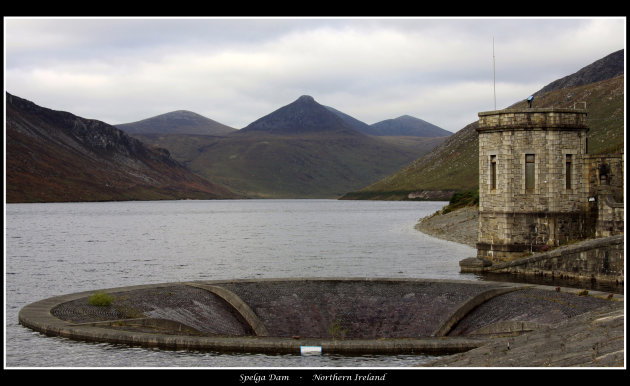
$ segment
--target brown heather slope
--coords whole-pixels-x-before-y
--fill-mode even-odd
[[[196,175],[171,158],[169,152],[163,149],[151,149],[112,126],[99,121],[82,118],[69,113],[51,110],[7,93],[6,98],[6,156],[6,203],[31,202],[108,201],[125,200],[206,199],[237,198],[234,193],[219,187]]]

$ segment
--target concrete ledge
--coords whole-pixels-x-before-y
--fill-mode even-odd
[[[492,266],[492,262],[490,260],[481,258],[473,257],[472,257],[461,260],[459,263],[461,272],[467,273],[472,272],[472,273],[479,272],[483,272],[484,268]]]
[[[122,319],[97,322],[92,322],[71,324],[70,326],[92,326],[99,327],[97,326],[110,327],[129,327],[144,328],[158,332],[163,331],[196,335],[204,335],[204,333],[194,328],[178,322],[166,319],[154,318],[134,318],[132,319]]]
[[[544,324],[528,322],[516,321],[502,321],[481,328],[470,333],[469,336],[487,335],[496,334],[521,334],[541,329],[549,326]]]
[[[584,280],[588,280],[595,279],[600,282],[605,283],[624,283],[623,268],[622,266],[619,272],[612,272],[608,274],[602,274],[593,270],[568,271],[560,269],[543,269],[539,265],[546,262],[556,262],[568,256],[588,253],[596,250],[600,248],[605,248],[610,249],[614,248],[623,249],[624,239],[624,235],[613,236],[591,239],[577,243],[556,248],[550,251],[537,253],[531,256],[501,263],[487,264],[489,260],[483,259],[468,258],[460,261],[460,266],[461,272],[472,273],[492,272],[497,273],[516,273],[528,275],[537,275],[546,274],[550,276],[562,276],[573,277]]]

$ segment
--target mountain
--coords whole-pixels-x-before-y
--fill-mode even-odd
[[[279,109],[253,122],[244,128],[240,130],[239,134],[255,132],[279,135],[287,135],[322,133],[326,132],[329,133],[353,135],[356,132],[353,127],[323,106],[315,101],[313,97],[307,95],[303,95],[294,102]]]
[[[331,107],[325,107],[334,113],[356,130],[367,135],[380,136],[404,136],[427,137],[433,138],[438,137],[445,137],[454,134],[432,124],[420,119],[407,115],[402,116],[394,119],[389,119],[369,125]]]
[[[624,50],[622,49],[606,56],[583,68],[575,73],[554,81],[532,95],[537,96],[554,90],[575,87],[613,78],[624,74],[624,67],[625,63],[624,56]]]
[[[355,130],[365,134],[371,135],[372,128],[367,124],[351,116],[333,108],[328,106],[325,106],[328,110],[332,112],[348,124]]]
[[[478,189],[478,136],[476,130],[479,121],[474,121],[454,134],[427,154],[413,161],[406,167],[371,185],[344,195],[344,199],[384,199],[403,200],[415,197],[449,200],[454,191]],[[625,107],[624,94],[624,75],[617,75],[619,51],[584,68],[571,76],[561,78],[562,82],[555,81],[546,86],[537,93],[532,106],[537,107],[573,108],[577,103],[580,108],[585,101],[588,112],[587,118],[590,155],[623,151],[624,145],[624,111]],[[512,108],[527,108],[527,102],[523,100],[515,103]],[[587,80],[601,79],[590,83],[566,87],[561,85],[577,85]],[[546,89],[551,91],[541,92]]]
[[[450,136],[452,133],[428,122],[408,115],[405,115],[397,118],[385,120],[371,125],[371,135],[386,136],[392,135],[403,136],[436,137]]]
[[[239,196],[223,188],[219,187],[194,174],[172,158],[167,150],[150,148],[115,127],[99,121],[82,118],[67,112],[57,111],[42,107],[6,92],[6,202],[50,202],[178,199],[190,198],[201,199],[235,198]]]
[[[115,126],[129,134],[186,134],[209,135],[220,136],[232,133],[237,130],[235,129],[190,111],[180,110],[172,112],[135,122],[115,125]]]
[[[336,198],[351,190],[357,189],[372,183],[392,173],[439,144],[444,138],[418,138],[411,141],[389,138],[385,140],[358,132],[347,122],[309,96],[301,96],[296,100],[253,122],[244,128],[224,137],[214,137],[194,135],[135,135],[149,145],[167,148],[175,158],[203,177],[248,197],[261,198]]]

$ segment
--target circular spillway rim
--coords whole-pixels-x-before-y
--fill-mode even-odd
[[[175,335],[121,330],[108,328],[101,323],[73,323],[57,318],[51,313],[52,309],[63,303],[83,298],[93,294],[94,290],[52,297],[34,302],[22,308],[18,314],[19,323],[26,327],[49,336],[58,336],[74,340],[176,350],[264,353],[281,354],[300,354],[301,346],[320,346],[323,353],[356,354],[446,354],[466,351],[482,346],[488,342],[487,338],[454,337],[436,336],[421,338],[391,338],[343,340],[310,338],[292,338],[265,336],[233,337]],[[486,286],[497,293],[524,288],[542,288],[555,291],[555,287],[529,285],[520,283],[430,279],[378,278],[348,278],[278,278],[219,280],[176,282],[119,287],[102,290],[112,294],[119,292],[166,287],[175,285],[210,286],[229,283],[262,282],[287,282],[322,281],[385,282],[454,283]],[[471,308],[470,304],[463,304],[457,308]],[[622,300],[622,296],[614,295]]]

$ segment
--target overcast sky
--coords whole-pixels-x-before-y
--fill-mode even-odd
[[[501,109],[526,98],[552,81],[571,74],[615,51],[625,48],[625,17],[601,18],[248,18],[142,18],[4,18],[5,78],[6,91],[42,106],[113,124],[128,123],[177,110],[189,110],[238,129],[294,101],[301,95],[310,95],[321,104],[332,107],[368,124],[404,115],[411,115],[455,132],[477,119],[477,113],[496,108]]]

